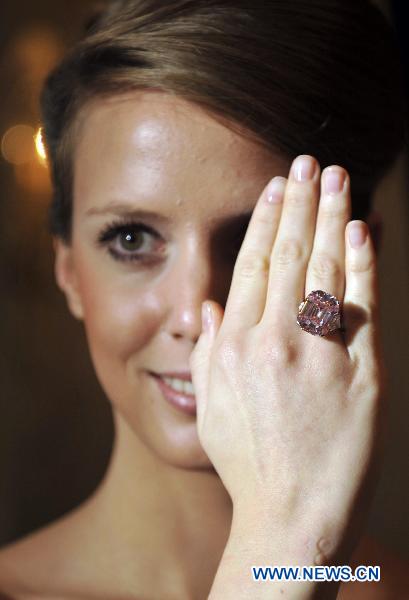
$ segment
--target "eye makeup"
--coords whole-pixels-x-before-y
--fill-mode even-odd
[[[154,263],[164,258],[165,250],[165,240],[155,229],[143,222],[124,216],[111,221],[99,234],[97,240],[97,245],[106,249],[112,258],[120,262]],[[219,256],[235,260],[242,244],[249,220],[245,217],[232,235],[229,230],[231,225],[222,229],[215,238],[215,243],[219,250]]]
[[[114,220],[103,229],[98,236],[97,244],[105,248],[114,259],[123,262],[129,262],[133,261],[144,262],[152,262],[163,256],[163,239],[158,232],[148,225],[144,223],[123,218]],[[137,248],[127,250],[124,246],[120,244],[121,239],[126,244],[135,244],[135,242],[141,242],[136,244]],[[154,248],[156,242],[160,250]],[[150,238],[153,243],[145,242]]]

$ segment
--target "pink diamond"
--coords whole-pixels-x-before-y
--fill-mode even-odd
[[[336,297],[321,290],[316,290],[308,294],[304,301],[299,304],[297,322],[302,329],[314,335],[324,336],[334,330],[340,328],[340,304]]]

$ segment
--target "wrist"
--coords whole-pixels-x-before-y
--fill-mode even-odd
[[[257,505],[253,504],[233,504],[233,513],[229,539],[233,540],[238,544],[255,546],[263,550],[268,549],[272,560],[278,560],[282,562],[275,564],[315,565],[344,563],[346,558],[344,546],[347,527],[341,520],[334,517],[324,517],[321,511],[309,512],[304,508],[277,510],[272,503],[257,501]]]
[[[307,522],[309,527],[290,514],[275,513],[271,508],[265,508],[260,502],[256,508],[238,507],[234,504],[232,521],[229,539],[232,547],[240,546],[243,550],[247,547],[249,552],[253,552],[257,549],[261,555],[259,559],[265,559],[267,551],[271,561],[275,561],[275,564],[297,564],[302,565],[313,564],[318,552],[316,548],[320,538],[319,532],[312,530],[311,521]],[[254,555],[254,563],[259,558]]]
[[[260,600],[272,600],[285,597],[295,600],[333,600],[338,596],[339,582],[287,580],[283,577],[260,576],[260,570],[266,571],[270,567],[270,573],[279,570],[283,567],[309,567],[315,563],[307,558],[308,554],[298,540],[292,542],[290,538],[286,538],[283,532],[276,536],[277,530],[273,533],[265,531],[263,535],[256,534],[249,529],[232,530],[227,543],[210,592],[209,600],[236,600],[237,596],[244,600],[256,598]],[[254,575],[259,572],[258,578]]]

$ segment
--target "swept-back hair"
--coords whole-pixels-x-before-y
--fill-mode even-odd
[[[47,78],[41,96],[43,131],[54,189],[49,221],[51,232],[70,244],[71,237],[73,172],[73,155],[80,112],[88,101],[139,89],[158,89],[198,104],[230,128],[253,139],[290,160],[302,152],[314,155],[323,167],[336,163],[346,167],[351,174],[353,201],[352,219],[367,218],[374,188],[396,157],[405,139],[405,116],[402,72],[394,32],[380,11],[367,0],[184,0],[118,0],[110,3],[88,28],[86,33]]]

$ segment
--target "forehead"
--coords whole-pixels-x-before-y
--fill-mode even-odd
[[[82,213],[93,207],[104,204],[109,200],[127,201],[139,207],[162,210],[178,206],[180,215],[202,218],[248,208],[254,205],[261,190],[271,177],[277,174],[287,175],[288,161],[273,154],[259,144],[229,129],[199,107],[178,97],[155,91],[137,91],[126,95],[94,100],[87,105],[81,114],[74,159],[74,201],[77,212]]]

